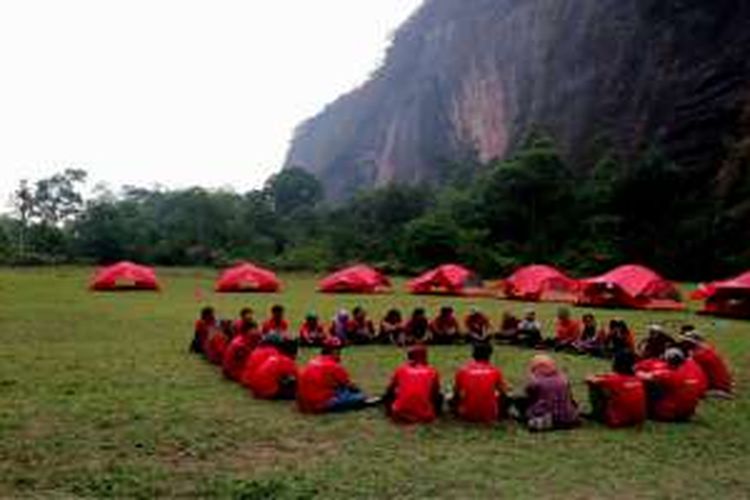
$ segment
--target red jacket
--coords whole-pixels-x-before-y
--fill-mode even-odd
[[[254,374],[254,371],[270,357],[278,354],[278,350],[276,347],[269,345],[264,345],[258,347],[251,352],[247,358],[243,367],[240,379],[241,384],[246,387],[249,387]]]
[[[297,368],[294,360],[284,355],[277,353],[269,357],[253,371],[249,381],[249,387],[257,399],[273,399],[278,395],[279,389],[279,382],[285,377],[297,378]]]
[[[693,377],[689,377],[685,370],[667,368],[669,369],[656,371],[648,384],[654,384],[658,396],[649,402],[649,412],[652,419],[663,421],[687,420],[694,414],[700,400],[700,381]]]
[[[708,379],[705,373],[698,363],[693,358],[689,357],[685,361],[679,368],[679,370],[683,371],[686,377],[695,379],[698,383],[698,389],[701,398],[704,397],[709,385]]]
[[[485,314],[480,313],[466,315],[465,322],[466,329],[470,332],[486,332],[490,327],[490,323],[489,319]]]
[[[668,366],[666,362],[658,358],[649,358],[640,361],[635,364],[634,369],[636,373],[647,373],[649,374],[658,371],[668,369]]]
[[[228,343],[227,337],[220,331],[216,329],[210,333],[206,344],[205,353],[208,360],[212,363],[218,365],[222,364],[224,353]]]
[[[234,337],[225,350],[222,363],[224,375],[231,380],[239,381],[247,358],[258,343],[259,339],[258,335],[248,334],[239,334]]]
[[[217,327],[216,321],[209,323],[201,319],[195,321],[194,329],[195,335],[201,348],[204,353],[206,352],[207,344],[210,333],[213,329]]]
[[[615,428],[637,425],[644,422],[647,414],[646,395],[644,384],[638,377],[613,373],[597,376],[593,382],[605,392],[606,400],[604,419],[607,426]]]
[[[436,369],[428,365],[415,365],[407,362],[396,369],[392,378],[391,385],[395,393],[395,398],[391,407],[391,417],[396,421],[408,423],[429,423],[436,419],[437,415],[434,403],[434,398],[439,391],[440,385],[439,375]]]
[[[693,359],[701,366],[707,376],[709,388],[727,392],[731,392],[733,383],[730,371],[727,365],[715,349],[715,348],[707,344],[703,344],[694,350],[692,354]]]
[[[287,333],[289,330],[289,325],[287,320],[283,319],[279,322],[275,322],[274,318],[270,318],[262,324],[261,331],[263,335],[274,332],[283,333]]]
[[[558,319],[555,326],[556,337],[555,340],[561,343],[572,343],[579,339],[581,332],[581,325],[578,321],[574,319],[562,320]]]
[[[318,355],[310,360],[299,372],[297,388],[297,402],[301,411],[305,412],[318,413],[326,411],[330,402],[334,397],[337,389],[341,387],[351,385],[350,378],[346,370],[335,357],[328,355]]]
[[[311,328],[309,324],[305,321],[301,326],[299,332],[299,337],[304,341],[308,343],[314,342],[317,337],[317,339],[324,338],[326,334],[324,327],[319,323],[317,324],[317,328]]]
[[[505,383],[501,371],[489,362],[470,361],[457,371],[455,378],[455,389],[457,393],[458,401],[457,413],[460,418],[473,422],[491,423],[497,421],[500,409],[500,395],[505,389]]]

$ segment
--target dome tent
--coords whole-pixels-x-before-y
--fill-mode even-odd
[[[552,301],[573,302],[577,299],[578,282],[557,269],[546,265],[530,265],[517,270],[509,277],[501,282],[500,286],[506,298],[515,300],[534,301]]]
[[[215,286],[215,290],[220,293],[271,293],[278,292],[281,288],[281,283],[275,273],[271,271],[247,262],[242,262],[222,272],[217,281]]]
[[[325,293],[376,293],[388,291],[391,286],[389,279],[381,273],[369,266],[360,264],[337,271],[323,279],[319,282],[318,291]]]
[[[96,271],[90,285],[90,289],[94,291],[125,291],[129,290],[152,291],[159,290],[160,288],[155,272],[152,268],[130,262],[125,261],[101,268]]]
[[[638,265],[625,265],[614,269],[606,274],[580,281],[579,295],[577,303],[584,306],[613,307],[622,307],[640,309],[667,310],[680,310],[684,309],[679,292],[673,283],[665,279],[651,269]]]

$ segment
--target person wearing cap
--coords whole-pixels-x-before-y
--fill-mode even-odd
[[[428,364],[427,347],[418,343],[407,350],[407,361],[396,369],[387,388],[383,399],[387,415],[396,422],[409,424],[418,423],[429,423],[435,420],[442,411],[443,397],[440,390],[440,378],[436,369]]]
[[[342,345],[346,345],[350,340],[351,334],[350,327],[351,325],[349,312],[345,309],[340,309],[332,321],[329,328],[329,337],[338,339]]]
[[[262,337],[256,323],[253,319],[253,313],[251,308],[243,308],[240,315],[240,319],[236,320],[233,327],[235,335],[227,347],[224,352],[222,366],[225,377],[231,380],[238,381],[241,379],[243,369],[248,356],[258,345],[261,341]]]
[[[649,418],[654,420],[670,422],[677,421],[687,421],[693,416],[698,406],[701,397],[700,386],[700,381],[681,368],[684,364],[686,358],[683,352],[677,348],[670,348],[665,351],[664,358],[666,368],[648,373],[638,371],[638,376],[642,378],[646,386]]]
[[[731,397],[733,390],[733,381],[731,372],[726,362],[717,351],[716,348],[706,341],[695,329],[682,330],[681,337],[681,344],[685,350],[690,356],[703,370],[707,378],[707,386],[709,395],[721,397]]]
[[[190,352],[198,354],[204,354],[208,338],[211,331],[218,326],[215,315],[215,311],[213,307],[207,306],[201,309],[199,317],[195,322],[194,329],[194,334],[189,349]]]
[[[255,398],[260,399],[294,400],[296,395],[297,369],[295,362],[298,350],[298,344],[296,340],[284,339],[278,346],[276,352],[272,354],[254,370],[248,382],[248,387],[252,392]]]
[[[305,366],[300,369],[297,381],[297,403],[299,410],[305,413],[339,412],[362,409],[368,406],[369,402],[363,393],[353,384],[347,371],[341,364],[341,352],[343,344],[338,337],[330,337],[324,343],[320,355],[313,357]]]
[[[270,334],[277,334],[284,338],[289,338],[289,326],[288,321],[284,318],[285,312],[283,305],[276,304],[271,309],[271,316],[262,324],[261,332],[264,336]]]
[[[478,307],[474,306],[470,310],[469,314],[465,318],[464,323],[469,341],[473,343],[480,342],[486,342],[489,340],[491,324],[489,319]]]
[[[616,428],[639,425],[645,421],[647,412],[645,387],[641,379],[636,376],[634,369],[635,356],[632,352],[624,351],[615,356],[611,373],[590,376],[586,380],[588,386],[592,410],[590,415],[593,419],[603,423],[609,427]]]
[[[429,326],[429,321],[424,308],[419,307],[414,309],[410,318],[405,326],[406,345],[421,344],[425,344],[431,341]]]
[[[460,329],[458,321],[455,316],[454,309],[450,306],[441,306],[439,313],[429,322],[429,328],[433,343],[440,345],[448,345],[457,343],[460,338]]]
[[[542,326],[536,317],[536,312],[531,308],[526,310],[524,317],[518,324],[516,339],[516,343],[530,347],[538,347],[542,342]]]
[[[472,355],[473,359],[460,368],[454,378],[454,394],[450,401],[451,408],[457,417],[466,421],[480,423],[493,423],[506,414],[507,407],[506,398],[507,387],[500,369],[491,363],[493,348],[490,343],[478,343],[473,346]]]
[[[661,358],[666,350],[676,345],[675,340],[668,334],[664,330],[659,324],[653,324],[648,327],[647,335],[638,345],[638,351],[640,359],[654,359]]]
[[[314,311],[310,311],[306,315],[305,319],[299,330],[299,341],[301,346],[308,347],[321,347],[326,337],[326,332],[319,320],[318,316]]]
[[[557,313],[557,317],[555,325],[555,330],[554,347],[559,350],[568,349],[572,349],[575,342],[580,339],[581,331],[581,324],[575,319],[571,317],[570,310],[566,307],[560,307]]]
[[[606,353],[610,355],[614,355],[622,351],[626,351],[635,352],[636,348],[634,335],[624,320],[619,318],[615,318],[610,321],[609,326],[609,330],[606,336],[604,348]]]
[[[278,354],[283,338],[276,334],[269,334],[264,337],[255,349],[251,351],[247,357],[243,366],[239,380],[242,385],[249,388],[253,378],[255,370],[266,361],[270,357]]]
[[[364,345],[374,342],[376,338],[375,328],[373,322],[368,318],[366,310],[360,306],[356,306],[352,311],[352,315],[348,329],[350,333],[350,340],[355,344]]]
[[[574,399],[568,379],[550,356],[540,354],[533,357],[529,365],[527,382],[522,397],[513,399],[520,419],[532,431],[543,431],[559,429],[569,429],[578,426],[580,422],[578,407]]]
[[[401,312],[399,309],[393,308],[388,310],[386,314],[381,321],[379,327],[379,334],[378,336],[379,342],[384,344],[391,343],[398,346],[402,346],[406,344],[405,335],[405,328]]]

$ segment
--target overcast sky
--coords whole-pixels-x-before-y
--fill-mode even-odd
[[[238,191],[259,186],[269,175],[280,168],[294,127],[344,92],[361,83],[380,62],[392,31],[419,6],[421,0],[0,0],[0,194],[3,203],[21,178],[34,179],[72,166],[89,170],[92,183],[104,181],[115,187],[125,183],[148,186],[157,183],[173,187],[194,185],[235,187]]]

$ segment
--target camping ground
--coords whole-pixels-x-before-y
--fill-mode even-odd
[[[740,395],[733,401],[705,401],[693,423],[677,425],[648,423],[644,428],[614,431],[592,424],[571,432],[531,434],[510,423],[488,428],[465,425],[446,418],[429,427],[398,427],[387,421],[378,409],[355,414],[312,417],[298,415],[290,404],[254,401],[240,386],[224,381],[217,369],[186,353],[193,321],[201,304],[212,303],[222,317],[233,315],[246,303],[262,315],[272,303],[283,303],[295,325],[313,307],[326,319],[339,308],[363,304],[377,318],[392,304],[408,310],[420,303],[432,311],[445,302],[453,303],[461,314],[476,303],[496,321],[505,307],[521,313],[524,304],[486,299],[446,299],[398,294],[367,297],[315,294],[315,276],[282,275],[286,290],[278,295],[213,295],[214,270],[159,270],[165,291],[158,293],[90,294],[86,289],[90,269],[74,268],[0,269],[0,497],[55,496],[103,497],[204,496],[247,498],[340,498],[354,496],[408,498],[544,497],[573,498],[747,498],[750,494],[750,397],[747,392],[750,363],[750,322],[718,320],[683,312],[594,311],[601,322],[614,315],[623,316],[640,334],[647,323],[659,321],[672,328],[683,322],[694,322],[726,355],[734,369]],[[382,392],[392,369],[402,360],[402,353],[393,347],[349,348],[343,361],[363,388],[372,393]],[[578,400],[587,406],[583,376],[606,369],[606,362],[561,354],[557,357],[573,381]],[[512,385],[519,388],[531,351],[500,347],[494,356]],[[432,348],[430,357],[442,372],[444,387],[469,353],[466,347]],[[544,325],[551,326],[557,305],[536,305]]]

